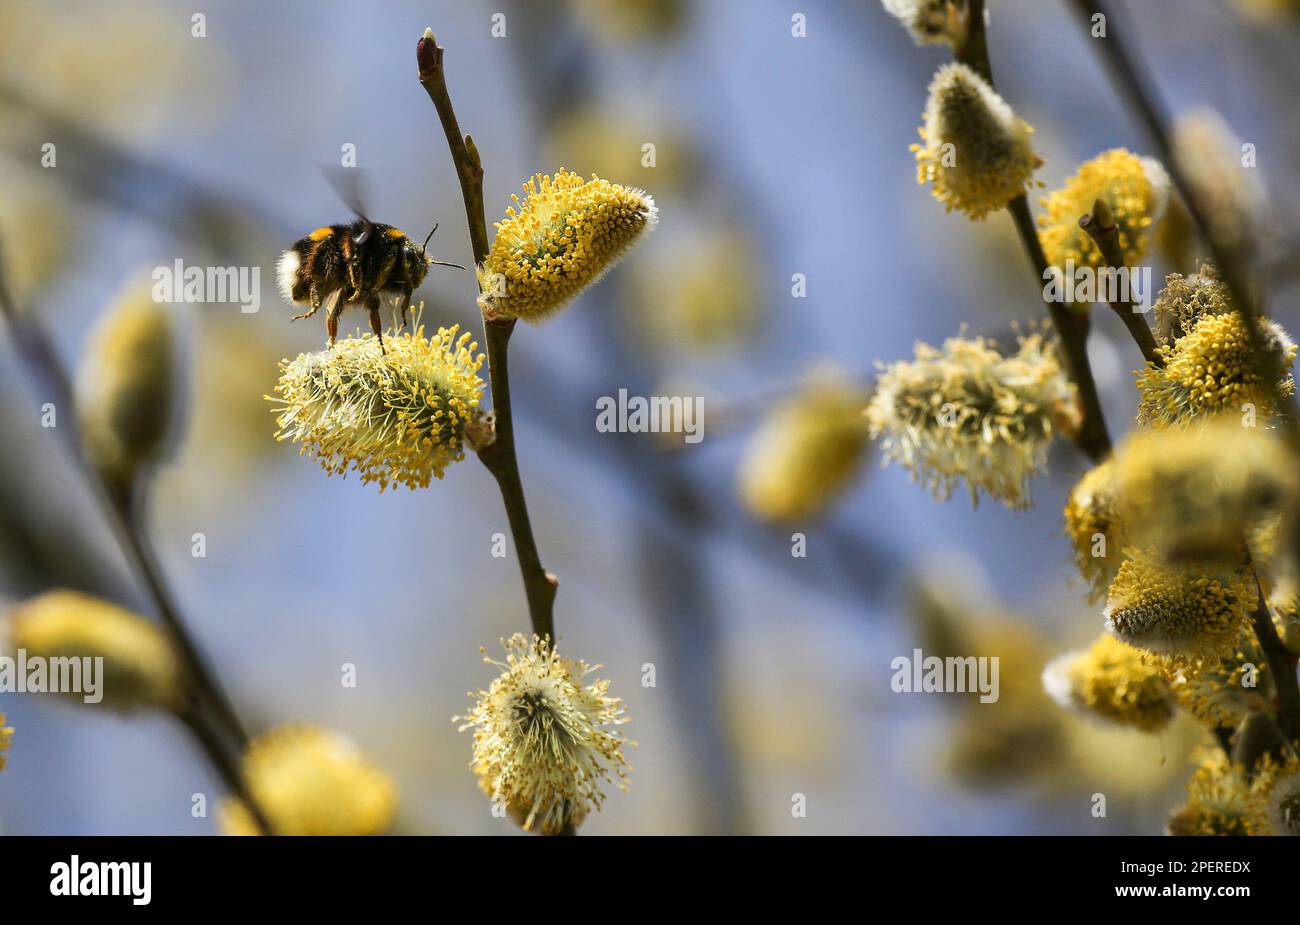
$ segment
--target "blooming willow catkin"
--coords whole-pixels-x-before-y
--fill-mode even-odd
[[[83,593],[62,589],[49,591],[16,606],[10,614],[6,626],[8,647],[46,660],[62,658],[104,658],[101,679],[102,704],[123,711],[149,707],[178,711],[184,707],[186,688],[181,658],[172,639],[154,624],[118,606]],[[83,691],[67,692],[81,702]]]
[[[1093,238],[1079,226],[1080,217],[1092,213],[1096,200],[1101,199],[1109,206],[1117,226],[1118,244],[1125,266],[1131,267],[1139,263],[1148,251],[1153,228],[1164,214],[1169,198],[1170,181],[1163,167],[1153,159],[1139,157],[1124,149],[1113,149],[1085,162],[1061,187],[1039,201],[1044,210],[1037,219],[1045,255],[1050,265],[1063,268],[1071,262],[1077,267],[1102,267],[1106,262]]]
[[[1219,753],[1206,758],[1187,782],[1188,801],[1171,815],[1166,826],[1168,834],[1178,836],[1260,835],[1268,833],[1270,828],[1261,786],[1252,783],[1246,769]]]
[[[154,302],[147,287],[130,288],[95,326],[81,373],[80,423],[86,455],[119,501],[123,500],[140,468],[156,460],[163,448],[173,419],[177,388],[172,339],[173,326],[170,306]]]
[[[1066,533],[1071,542],[1075,561],[1081,575],[1091,586],[1090,596],[1094,601],[1103,598],[1121,563],[1125,538],[1123,523],[1116,510],[1113,461],[1109,459],[1087,471],[1071,490],[1063,514]]]
[[[657,222],[657,210],[653,198],[642,190],[626,187],[595,177],[588,180],[561,168],[554,176],[535,175],[523,187],[527,198],[512,197],[518,209],[508,207],[506,220],[495,224],[497,233],[485,262],[477,268],[480,290],[479,305],[488,318],[519,318],[536,323],[556,312],[613,266],[639,238]]]
[[[1270,761],[1267,770],[1265,810],[1273,831],[1279,835],[1300,836],[1300,756],[1293,754],[1280,766]]]
[[[860,473],[869,442],[868,425],[862,414],[868,398],[867,392],[833,374],[814,378],[797,393],[778,403],[755,433],[745,451],[737,473],[738,490],[743,503],[757,518],[774,523],[802,522],[817,517],[850,486]]]
[[[1243,540],[1273,518],[1284,516],[1300,501],[1300,477],[1291,452],[1279,436],[1260,427],[1243,427],[1236,416],[1221,416],[1197,426],[1172,430],[1138,430],[1117,449],[1113,462],[1115,503],[1123,522],[1129,525],[1126,538],[1135,544],[1153,550],[1168,560],[1212,560],[1235,564],[1243,558]]]
[[[1246,164],[1242,141],[1236,137],[1221,115],[1212,109],[1202,107],[1180,116],[1174,124],[1171,138],[1174,155],[1183,168],[1199,207],[1220,240],[1229,247],[1239,249],[1249,248],[1256,239],[1267,201],[1259,171]]]
[[[1029,142],[1033,131],[980,76],[964,64],[952,63],[940,68],[930,85],[923,126],[918,130],[924,144],[910,146],[917,160],[918,184],[932,184],[932,193],[949,211],[956,209],[977,220],[1002,207],[1034,185],[1033,173],[1042,163]]]
[[[1074,394],[1055,353],[1039,333],[1020,338],[1017,352],[1005,357],[991,340],[952,338],[939,350],[923,343],[915,347],[915,359],[881,367],[875,394],[867,412],[873,438],[878,438],[883,455],[906,468],[913,477],[941,499],[947,499],[958,482],[965,481],[974,504],[982,491],[1016,509],[1030,505],[1028,482],[1045,465],[1047,450],[1055,430],[1054,418],[1069,419],[1074,409]]]
[[[1203,317],[1234,312],[1230,290],[1221,280],[1215,268],[1209,264],[1202,264],[1197,273],[1185,276],[1178,273],[1169,274],[1152,307],[1155,337],[1159,346],[1171,346],[1193,329]]]
[[[1269,595],[1268,602],[1279,637],[1287,649],[1293,653],[1300,654],[1300,590],[1294,578],[1278,582]]]
[[[591,811],[600,809],[604,797],[601,785],[616,775],[620,789],[627,789],[627,765],[622,750],[628,742],[617,728],[628,721],[621,700],[608,695],[608,680],[585,681],[587,676],[599,667],[561,657],[546,641],[517,634],[502,642],[508,655],[505,663],[484,657],[484,661],[502,670],[489,688],[470,695],[476,701],[468,716],[454,718],[462,722],[461,729],[475,728],[472,765],[481,789],[495,804],[500,804],[523,829],[547,835],[563,834],[579,826]]]
[[[1220,658],[1189,660],[1182,659],[1166,660],[1165,671],[1171,682],[1171,688],[1179,705],[1198,719],[1214,728],[1236,728],[1252,714],[1267,710],[1272,696],[1272,686],[1268,673],[1267,661],[1252,632],[1246,630],[1240,635],[1235,651]]]
[[[968,14],[963,2],[960,7],[954,0],[883,0],[884,9],[902,23],[917,45],[945,43],[959,48],[965,41],[968,33]]]
[[[396,787],[389,776],[366,759],[352,740],[333,731],[304,724],[290,724],[274,728],[251,742],[243,760],[243,772],[249,793],[263,813],[273,834],[304,836],[356,836],[384,834],[392,822],[396,805]],[[223,802],[218,818],[219,829],[226,835],[254,835],[260,833],[251,813],[240,800],[232,798]]]
[[[1158,348],[1164,365],[1149,362],[1137,380],[1140,397],[1138,421],[1156,427],[1170,427],[1222,413],[1239,416],[1249,426],[1268,422],[1278,412],[1276,395],[1288,396],[1294,392],[1294,380],[1287,368],[1295,359],[1297,347],[1279,325],[1266,319],[1259,319],[1261,340],[1274,365],[1285,370],[1282,381],[1270,384],[1253,352],[1246,320],[1236,311],[1223,313],[1203,315],[1172,343]]]
[[[1142,550],[1128,550],[1109,591],[1104,612],[1107,629],[1122,641],[1156,654],[1179,657],[1220,657],[1231,652],[1246,626],[1259,596],[1252,579],[1245,572],[1197,564],[1173,566]]]
[[[1174,715],[1175,703],[1166,677],[1159,667],[1148,662],[1140,651],[1104,633],[1086,651],[1066,653],[1049,663],[1043,673],[1044,689],[1060,704],[1118,724],[1131,726],[1145,732],[1158,731],[1167,725]]]
[[[441,328],[427,340],[422,327],[387,338],[385,353],[371,335],[342,340],[331,349],[283,362],[276,392],[283,407],[279,414],[277,439],[298,442],[304,455],[313,455],[330,475],[358,471],[363,482],[378,482],[382,490],[396,482],[412,488],[428,486],[432,477],[441,478],[446,466],[463,458],[466,439],[484,384],[478,372],[484,361],[470,333],[457,334],[459,326]]]

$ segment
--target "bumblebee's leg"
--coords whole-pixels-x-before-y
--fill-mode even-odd
[[[362,299],[361,278],[362,280],[360,263],[359,259],[355,258],[347,264],[347,272],[351,291],[348,296],[350,302],[360,302]]]
[[[378,268],[374,281],[374,289],[380,290],[386,287],[395,267],[397,266],[397,253],[391,251],[386,253],[383,260]]]
[[[327,320],[328,346],[332,348],[335,344],[338,326],[338,320],[346,304],[347,304],[340,294],[330,305],[327,312]]]
[[[292,320],[300,320],[312,317],[321,308],[322,299],[315,285],[313,284],[310,291],[310,309],[306,312],[293,316]]]
[[[351,239],[345,237],[343,241],[343,257],[348,283],[351,291],[348,295],[348,301],[359,301],[361,297],[361,287],[362,269],[361,262],[362,256],[359,248],[352,243]]]
[[[409,288],[403,288],[399,305],[401,326],[405,328],[408,322],[408,312],[412,297],[412,290]]]
[[[369,314],[370,325],[379,342],[381,353],[386,353],[384,346],[382,332],[382,321],[380,313],[380,299],[377,293],[367,296],[365,304]]]
[[[396,256],[391,253],[384,253],[380,259],[377,265],[373,259],[367,269],[372,272],[366,279],[371,292],[377,295],[388,288],[388,281],[396,262]],[[396,317],[394,321],[396,327]]]

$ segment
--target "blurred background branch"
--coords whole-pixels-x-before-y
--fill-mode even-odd
[[[239,795],[251,809],[260,829],[268,830],[257,804],[249,795],[238,766],[248,742],[247,735],[208,662],[193,641],[143,532],[144,524],[131,514],[132,501],[129,496],[115,499],[112,490],[85,457],[78,426],[71,382],[35,316],[21,312],[10,294],[6,277],[4,252],[0,246],[0,308],[15,345],[31,377],[36,392],[46,397],[65,420],[53,428],[63,439],[68,452],[136,576],[146,589],[157,613],[180,649],[193,700],[182,713],[183,722],[196,738],[232,793]]]

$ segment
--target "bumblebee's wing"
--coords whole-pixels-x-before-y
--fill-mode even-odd
[[[325,178],[343,202],[365,226],[362,232],[354,238],[354,242],[359,245],[365,242],[373,229],[373,222],[366,216],[365,200],[361,172],[356,168],[348,168],[323,165],[318,165]]]

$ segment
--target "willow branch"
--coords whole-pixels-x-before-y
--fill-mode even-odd
[[[1258,310],[1235,252],[1203,209],[1195,190],[1173,150],[1164,107],[1131,50],[1107,0],[1073,0],[1076,10],[1086,26],[1091,26],[1092,16],[1101,13],[1108,23],[1105,38],[1096,41],[1107,64],[1106,71],[1150,135],[1157,154],[1186,205],[1192,219],[1207,244],[1219,275],[1231,294],[1234,306],[1244,319],[1254,360],[1272,389],[1283,424],[1294,447],[1300,448],[1300,430],[1293,406],[1279,388],[1284,376],[1282,361],[1265,348]],[[1300,741],[1300,685],[1297,681],[1296,658],[1284,648],[1276,632],[1261,588],[1259,604],[1251,618],[1255,634],[1274,672],[1278,695],[1278,724],[1292,742]]]
[[[1012,199],[1007,207],[1015,225],[1053,325],[1057,332],[1067,373],[1078,390],[1082,413],[1082,424],[1074,439],[1077,446],[1094,462],[1099,462],[1110,452],[1111,444],[1087,352],[1087,341],[1090,325],[1089,316],[1048,298],[1045,287],[1048,271],[1048,264],[1025,194]],[[966,39],[955,51],[956,58],[984,78],[991,88],[994,84],[984,25],[984,0],[967,0],[968,26]]]
[[[1285,376],[1284,361],[1267,350],[1260,324],[1260,313],[1236,251],[1209,217],[1173,148],[1166,109],[1126,38],[1126,27],[1121,27],[1108,0],[1073,0],[1074,6],[1086,28],[1091,28],[1093,15],[1102,14],[1107,24],[1104,38],[1092,39],[1106,65],[1105,69],[1120,94],[1148,132],[1157,156],[1164,166],[1207,245],[1219,276],[1228,288],[1235,308],[1246,322],[1247,334],[1255,363],[1271,387],[1284,424],[1293,443],[1300,449],[1300,427],[1292,404],[1278,387]]]
[[[1126,267],[1119,242],[1119,228],[1109,207],[1104,200],[1096,199],[1092,214],[1083,216],[1079,221],[1079,225],[1097,245],[1107,269],[1117,272]],[[1164,359],[1158,351],[1156,342],[1150,327],[1132,300],[1130,286],[1130,297],[1125,299],[1108,300],[1108,304],[1125,325],[1147,361],[1158,366],[1164,366]]]
[[[55,430],[63,435],[76,470],[85,483],[124,556],[153,603],[158,615],[169,631],[184,664],[191,702],[181,716],[230,790],[246,803],[262,831],[268,831],[261,809],[251,797],[238,770],[239,757],[247,747],[248,738],[236,714],[209,665],[189,633],[139,520],[129,515],[129,505],[118,503],[104,480],[85,457],[76,425],[75,399],[70,379],[38,321],[19,312],[8,290],[3,265],[0,258],[0,312],[11,330],[18,353],[34,383],[52,397],[65,420]],[[231,742],[239,748],[235,756],[228,751]]]
[[[1273,677],[1277,698],[1277,724],[1292,744],[1300,743],[1300,683],[1297,679],[1297,656],[1289,651],[1279,637],[1266,601],[1266,595],[1256,572],[1256,586],[1259,596],[1257,604],[1251,615],[1252,626]]]
[[[444,67],[444,49],[438,45],[431,30],[427,30],[417,43],[417,59],[419,80],[437,110],[453,160],[462,193],[475,264],[480,266],[486,260],[489,250],[482,189],[483,171],[481,160],[470,136],[462,134],[446,85]]]
[[[216,674],[189,634],[145,528],[145,486],[142,479],[136,489],[137,497],[120,510],[119,517],[124,525],[123,538],[129,558],[133,561],[163,622],[175,638],[183,660],[194,677],[193,682],[203,706],[211,710],[218,722],[243,750],[248,744],[249,736],[228,698],[216,679]]]
[[[478,451],[479,458],[497,482],[509,522],[523,580],[533,632],[554,642],[553,605],[558,583],[543,567],[532,529],[517,460],[513,424],[508,363],[508,348],[515,320],[485,319],[485,336],[489,370],[489,380],[495,424],[495,440]],[[447,88],[443,64],[444,52],[429,29],[416,45],[419,80],[436,109],[445,134],[461,188],[475,264],[481,267],[489,251],[482,189],[483,167],[472,137],[462,134]]]
[[[1007,205],[1018,231],[1039,285],[1043,290],[1043,300],[1059,338],[1067,372],[1078,390],[1082,412],[1082,423],[1074,439],[1079,448],[1094,462],[1099,462],[1110,453],[1111,443],[1087,351],[1090,320],[1088,315],[1047,297],[1043,282],[1047,277],[1049,267],[1025,196],[1021,195]]]
[[[267,833],[271,831],[259,805],[250,797],[239,763],[239,756],[231,752],[213,724],[208,719],[198,698],[191,695],[190,701],[177,717],[199,744],[209,761],[231,792],[236,794],[250,811],[260,833]]]

